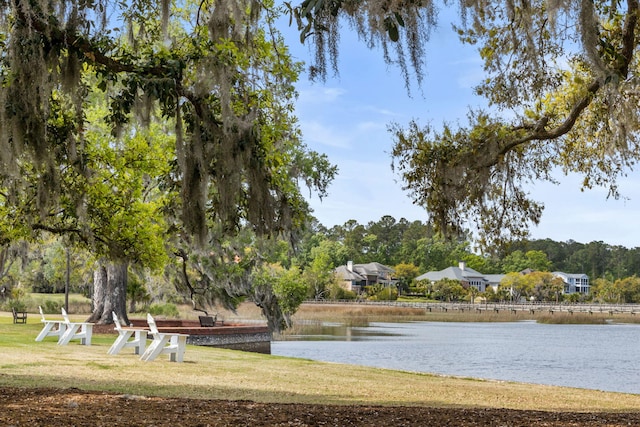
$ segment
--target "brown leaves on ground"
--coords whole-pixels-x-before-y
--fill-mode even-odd
[[[640,413],[572,413],[473,408],[468,409],[452,408],[311,405],[303,404],[273,404],[242,401],[204,400],[176,398],[164,398],[89,392],[76,389],[27,389],[0,387],[0,426],[75,426],[79,427],[122,426],[338,426],[505,426],[619,426],[640,425]]]

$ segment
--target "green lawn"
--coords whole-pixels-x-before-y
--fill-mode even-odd
[[[12,324],[10,313],[0,313],[0,383],[5,386],[34,387],[75,387],[88,390],[99,390],[140,395],[175,396],[214,399],[243,399],[264,402],[407,405],[446,407],[467,407],[471,406],[539,410],[576,411],[640,411],[640,395],[613,393],[555,387],[439,376],[320,362],[220,349],[188,346],[184,363],[170,363],[166,355],[150,363],[141,362],[128,348],[118,357],[105,354],[116,336],[95,334],[92,347],[82,346],[74,342],[67,346],[58,346],[53,337],[37,344],[34,340],[41,327],[38,316],[31,315],[27,324]]]

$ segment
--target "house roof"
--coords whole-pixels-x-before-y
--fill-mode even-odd
[[[499,284],[506,275],[504,274],[486,274],[484,276],[487,281],[492,284]]]
[[[342,280],[349,281],[362,281],[366,280],[363,276],[357,273],[358,272],[351,271],[346,267],[348,266],[339,266],[334,270],[336,275],[342,279]]]
[[[460,263],[460,266],[456,267],[451,267],[438,271],[431,271],[423,274],[415,278],[416,281],[427,280],[432,282],[436,282],[446,278],[461,281],[481,280],[493,285],[499,284],[506,274],[482,274],[473,269],[466,267],[465,263]],[[553,272],[552,274],[563,278],[565,282],[571,279],[588,279],[588,275],[584,274],[570,274],[562,272]],[[531,271],[524,270],[521,274],[524,274]]]
[[[386,277],[388,273],[394,273],[395,271],[391,268],[379,263],[375,262],[364,264],[354,264],[352,269],[360,274],[369,275],[374,275],[380,277]]]
[[[462,281],[460,280],[480,279],[485,281],[485,276],[482,274],[468,267],[462,269],[459,267],[449,267],[439,271],[428,272],[419,276],[414,280],[418,281],[423,280],[438,281],[445,278]]]
[[[588,276],[585,274],[572,274],[561,272],[553,272],[552,274],[557,276],[561,276],[567,278],[583,279],[587,278],[588,280]]]

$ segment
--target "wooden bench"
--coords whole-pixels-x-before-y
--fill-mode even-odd
[[[212,316],[207,316],[209,315],[205,316],[198,316],[199,318],[200,326],[203,327],[213,327],[217,325],[218,325],[222,326],[224,323],[224,319],[218,319],[218,315]]]
[[[14,308],[12,308],[13,322],[15,324],[19,323],[23,323],[26,324],[27,322],[27,312],[25,311],[18,311]]]
[[[64,321],[66,330],[58,342],[58,345],[67,345],[72,340],[79,339],[81,344],[89,346],[91,345],[93,323],[79,322],[71,322],[67,314],[66,310],[62,307],[62,314]]]
[[[43,324],[43,328],[34,341],[38,342],[44,340],[45,337],[50,336],[56,337],[59,341],[66,330],[66,325],[64,320],[54,320],[46,319],[43,312],[41,306],[39,306],[39,311],[41,315],[41,321],[44,325]]]
[[[216,317],[208,316],[199,316],[199,320],[201,328],[202,327],[214,327],[216,322]]]
[[[160,332],[157,327],[155,321],[151,315],[147,313],[147,320],[151,334],[153,334],[153,340],[140,359],[143,361],[153,361],[161,354],[170,354],[170,360],[174,362],[183,362],[184,354],[186,347],[187,334],[171,333]]]
[[[144,329],[126,327],[122,327],[120,322],[115,312],[112,312],[112,316],[114,321],[115,329],[118,333],[118,337],[108,351],[108,354],[115,355],[119,353],[124,348],[132,347],[134,350],[134,354],[139,355],[145,351],[148,330]]]

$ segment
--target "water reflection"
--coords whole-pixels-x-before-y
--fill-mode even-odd
[[[403,335],[401,331],[394,331],[390,328],[353,326],[348,326],[342,323],[320,322],[306,322],[308,323],[297,324],[289,331],[288,331],[273,338],[277,341],[361,341],[381,339],[385,337],[399,337]]]

